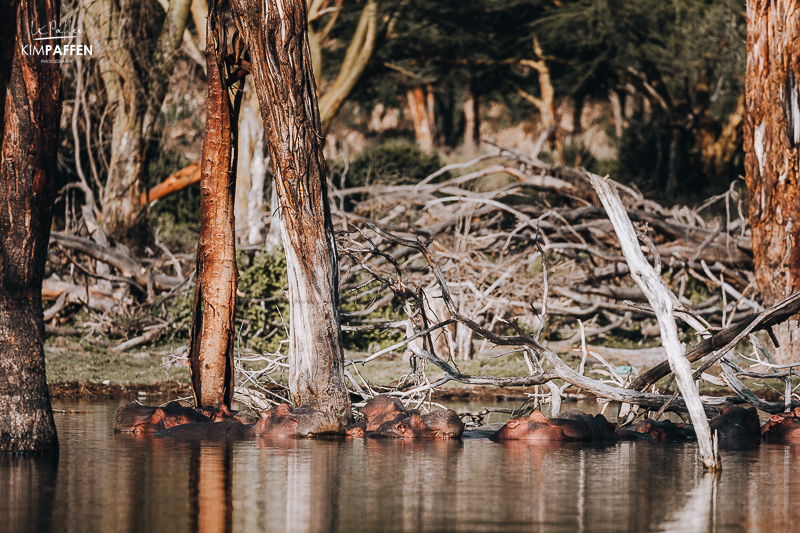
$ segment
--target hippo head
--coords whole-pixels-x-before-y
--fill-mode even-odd
[[[563,440],[563,432],[558,428],[552,425],[552,422],[539,411],[535,411],[526,417],[520,417],[508,420],[505,426],[500,430],[496,436],[498,440]]]
[[[355,424],[346,428],[346,436],[354,438],[364,438],[366,434],[365,427],[363,424]]]
[[[254,435],[259,436],[297,436],[304,437],[325,434],[342,434],[342,424],[334,414],[322,412],[306,407],[293,408],[287,404],[282,404],[270,410],[260,412],[261,417],[254,427]]]
[[[436,409],[426,414],[421,417],[426,426],[434,433],[435,438],[440,439],[459,439],[463,433],[464,429],[464,425],[456,412],[450,409]]]
[[[435,438],[435,433],[425,423],[422,417],[415,413],[408,417],[385,422],[374,432],[374,436],[379,437],[384,437],[408,439],[421,438]]]
[[[116,412],[113,425],[116,432],[130,432],[138,434],[147,433],[155,433],[165,428],[165,421],[167,417],[165,409],[148,407],[140,405],[135,403],[131,403],[121,408]]]
[[[222,404],[218,407],[206,406],[197,409],[198,412],[207,417],[214,422],[220,422],[224,420],[234,419],[235,413],[228,408],[225,404]]]
[[[379,395],[368,401],[362,409],[366,422],[366,431],[375,431],[384,423],[393,420],[402,414],[408,412],[399,399],[383,395]]]

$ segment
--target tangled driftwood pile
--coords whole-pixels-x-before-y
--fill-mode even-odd
[[[580,170],[550,166],[523,154],[502,150],[462,164],[448,165],[417,184],[331,189],[330,194],[340,254],[341,292],[343,300],[371,295],[371,304],[359,312],[342,314],[344,330],[404,330],[405,341],[350,362],[348,373],[354,393],[370,397],[373,385],[361,378],[357,368],[387,354],[405,351],[445,373],[439,382],[429,382],[421,363],[395,394],[419,401],[446,381],[499,386],[541,385],[556,411],[566,387],[573,386],[603,398],[658,409],[686,410],[684,398],[654,392],[653,384],[670,373],[663,349],[629,350],[592,346],[592,341],[605,334],[658,336],[660,331],[647,294],[630,276],[631,257],[622,251],[616,225],[599,199],[590,174]],[[684,206],[667,208],[620,184],[612,185],[620,199],[618,215],[635,225],[641,250],[647,253],[652,270],[660,274],[671,289],[672,309],[682,332],[694,331],[698,339],[685,349],[689,362],[711,357],[692,377],[730,388],[734,395],[724,399],[704,398],[705,410],[724,401],[749,402],[768,412],[778,412],[797,402],[792,387],[793,368],[776,368],[755,332],[787,319],[800,309],[800,298],[794,296],[766,311],[760,304],[752,270],[752,253],[745,210],[736,187],[694,209]],[[74,282],[47,280],[44,298],[57,301],[45,314],[52,321],[77,301],[106,317],[161,293],[172,294],[191,286],[191,256],[177,257],[160,244],[161,255],[144,267],[123,248],[102,247],[89,238],[53,233],[53,257],[62,254],[77,267]],[[523,351],[529,374],[512,378],[461,374],[454,362],[485,354],[496,345]],[[757,398],[741,381],[744,377],[783,385],[784,402],[766,402]],[[757,369],[744,369],[729,358],[740,341],[750,341]],[[620,360],[633,360],[653,368],[633,379],[616,371]],[[583,370],[589,357],[604,364],[608,380],[590,379]],[[130,342],[139,343],[155,338],[164,324],[146,324]],[[247,370],[247,364],[240,366],[247,385],[259,384],[270,372]],[[375,310],[392,305],[399,315],[392,321],[367,318]],[[575,349],[582,355],[578,369],[570,368],[558,354]],[[257,357],[276,372],[286,365],[279,353]],[[707,372],[711,363],[721,363],[717,376]]]

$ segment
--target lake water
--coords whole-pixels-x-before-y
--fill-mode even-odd
[[[695,444],[620,443],[605,447],[477,440],[458,442],[406,442],[390,440],[323,440],[257,439],[232,443],[190,443],[111,433],[113,414],[119,403],[90,404],[58,403],[55,408],[86,410],[89,414],[56,414],[61,450],[59,461],[20,457],[0,457],[0,531],[114,532],[389,531],[681,531],[800,531],[800,446],[764,445],[720,452],[724,469],[719,477],[702,475]]]

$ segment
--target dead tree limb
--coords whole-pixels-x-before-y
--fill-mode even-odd
[[[666,350],[668,360],[689,411],[697,436],[701,459],[706,470],[714,471],[721,467],[712,440],[710,429],[698,391],[694,383],[690,364],[684,357],[684,349],[679,340],[673,310],[673,296],[659,272],[650,266],[641,251],[636,234],[612,183],[605,179],[590,174],[592,184],[604,206],[614,227],[633,278],[647,298],[656,315],[661,334],[662,344]],[[650,248],[654,248],[651,241]]]

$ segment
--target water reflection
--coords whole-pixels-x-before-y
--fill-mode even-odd
[[[230,532],[232,528],[232,471],[233,455],[231,443],[212,443],[190,442],[189,483],[190,511],[189,515],[190,531],[197,533],[207,533]]]
[[[256,439],[234,443],[216,442],[195,443],[111,434],[111,421],[116,405],[92,406],[93,415],[57,417],[62,454],[57,465],[34,458],[0,457],[0,531],[236,531],[630,531],[790,531],[800,519],[800,446],[761,445],[724,448],[721,452],[724,469],[720,477],[703,476],[695,444],[670,445],[626,442],[602,447],[558,443],[469,441],[461,442],[406,442],[394,440],[320,441],[285,439]]]
[[[0,456],[0,518],[0,522],[5,522],[0,528],[7,527],[12,531],[26,532],[49,531],[52,526],[53,507],[57,483],[58,457]]]

